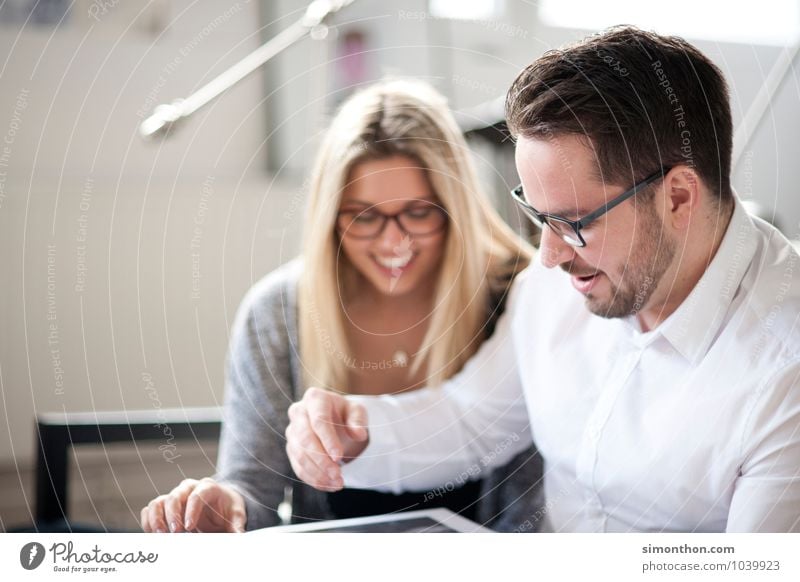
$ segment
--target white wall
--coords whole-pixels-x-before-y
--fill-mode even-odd
[[[140,3],[117,3],[97,22],[88,16],[89,2],[77,3],[69,22],[58,29],[0,25],[0,154],[5,153],[6,167],[1,166],[0,232],[2,285],[0,308],[0,462],[30,462],[33,445],[33,412],[216,405],[223,395],[222,372],[228,330],[236,305],[251,282],[295,252],[297,211],[284,218],[297,192],[265,175],[263,80],[257,75],[241,84],[163,143],[143,143],[135,133],[143,115],[157,103],[184,95],[258,46],[259,11],[254,2],[191,2],[183,0],[166,3],[168,29],[158,37],[158,14],[145,14],[148,26],[136,24]]]

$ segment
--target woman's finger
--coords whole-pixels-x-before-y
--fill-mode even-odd
[[[168,529],[164,515],[163,507],[163,503],[166,496],[161,495],[151,501],[147,507],[150,530],[159,533],[166,533]]]

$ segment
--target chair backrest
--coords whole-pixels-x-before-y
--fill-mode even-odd
[[[36,424],[38,447],[36,473],[36,503],[35,524],[44,524],[62,521],[68,523],[69,518],[67,509],[68,457],[69,449],[74,445],[164,440],[166,426],[172,440],[217,440],[220,434],[222,419],[222,408],[158,409],[139,411],[124,411],[80,413],[37,413]]]

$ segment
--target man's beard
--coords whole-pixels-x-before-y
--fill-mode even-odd
[[[638,231],[633,244],[634,248],[621,276],[619,285],[615,285],[608,277],[610,288],[610,297],[601,298],[590,292],[586,296],[586,306],[593,314],[607,318],[619,318],[636,314],[644,308],[672,262],[676,251],[676,242],[666,237],[660,218],[655,209],[655,202],[651,199],[640,207],[641,222],[635,227]]]

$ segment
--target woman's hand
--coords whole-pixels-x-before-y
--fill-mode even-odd
[[[244,532],[246,520],[245,498],[231,487],[217,482],[210,478],[204,478],[200,480],[188,479],[183,481],[168,494],[158,496],[141,510],[141,526],[144,532],[164,533],[169,532],[218,532]]]
[[[286,450],[293,469],[298,477],[313,487],[325,491],[336,491],[344,486],[339,462],[346,462],[360,455],[368,444],[367,415],[363,406],[349,401],[344,397],[326,390],[311,387],[306,391],[301,401],[291,405],[288,411],[290,422],[286,430],[287,443]]]

